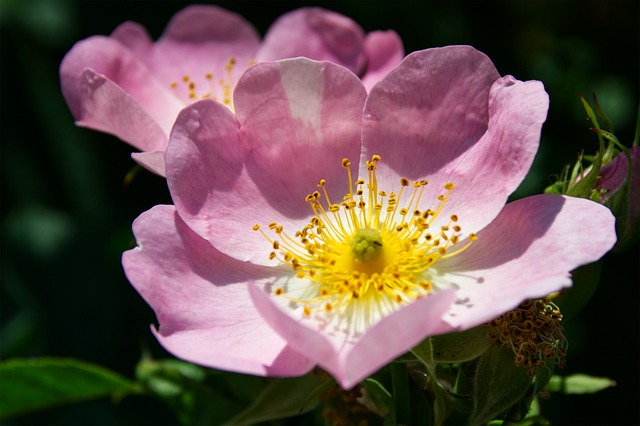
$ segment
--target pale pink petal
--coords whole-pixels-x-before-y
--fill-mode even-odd
[[[162,36],[142,59],[167,89],[173,82],[178,84],[177,93],[186,104],[191,102],[182,78],[188,76],[191,82],[195,84],[194,90],[198,99],[207,95],[221,100],[224,96],[223,92],[225,88],[233,87],[240,76],[253,60],[259,45],[259,37],[254,27],[239,15],[216,6],[208,5],[194,5],[185,8],[173,16]],[[214,75],[210,80],[206,78],[207,74]],[[231,60],[235,64],[226,69]]]
[[[146,111],[142,109],[140,104],[120,87],[104,76],[90,69],[86,69],[81,75],[78,84],[79,88],[78,99],[80,107],[77,124],[81,126],[90,128],[112,134],[129,143],[140,150],[163,150],[167,143],[167,137],[156,121],[152,119]]]
[[[236,114],[242,126],[243,136],[251,151],[251,159],[247,167],[253,179],[277,209],[292,216],[307,211],[304,200],[306,195],[314,191],[320,179],[326,179],[329,192],[340,198],[344,194],[348,182],[341,161],[346,157],[352,160],[356,170],[360,147],[362,113],[366,92],[357,77],[343,68],[328,62],[317,62],[304,59],[293,59],[270,63],[259,64],[247,71],[236,90],[235,96]]]
[[[494,218],[529,170],[538,146],[541,128],[548,108],[548,97],[540,81],[520,82],[509,76],[491,81],[496,75],[492,64],[484,55],[468,47],[459,46],[413,53],[382,82],[373,89],[365,109],[363,145],[365,155],[380,154],[382,158],[378,174],[379,186],[387,192],[398,189],[400,176],[414,180],[427,179],[429,183],[423,193],[421,209],[435,209],[438,204],[436,197],[444,192],[444,184],[451,181],[456,186],[440,214],[446,223],[451,214],[458,215],[464,232],[474,232],[482,228]],[[404,75],[403,70],[413,75],[410,81],[400,80],[398,74]],[[385,105],[389,111],[386,115],[381,112]]]
[[[344,156],[357,159],[360,147],[360,126],[362,107],[366,93],[361,83],[352,73],[336,65],[298,59],[269,64],[259,64],[249,69],[237,86],[235,99],[236,115],[241,124],[241,130],[233,114],[216,102],[201,101],[185,109],[176,122],[166,154],[168,183],[178,210],[189,226],[223,252],[240,260],[248,260],[261,264],[274,264],[268,259],[270,244],[261,234],[250,229],[257,223],[265,227],[275,220],[292,234],[306,224],[313,211],[305,200],[306,195],[316,190],[318,181],[323,177],[329,181],[327,188],[341,188],[335,192],[339,199],[347,188],[346,174],[340,163]]]
[[[165,164],[164,158],[165,152],[163,151],[151,151],[147,152],[140,152],[131,154],[131,158],[139,164],[148,170],[162,177],[166,177]]]
[[[61,82],[63,94],[76,120],[81,121],[86,121],[83,114],[87,113],[88,107],[82,104],[86,81],[83,73],[87,68],[109,80],[119,87],[135,101],[153,119],[167,136],[181,106],[180,101],[169,91],[169,87],[163,85],[154,77],[146,66],[130,51],[119,42],[102,36],[94,36],[77,43],[62,61],[60,68]],[[140,148],[138,141],[123,139],[127,142]],[[94,115],[99,115],[101,111],[90,111]]]
[[[373,86],[381,80],[394,68],[401,62],[404,57],[404,49],[402,41],[398,34],[394,31],[375,31],[367,34],[364,43],[364,48],[367,62],[364,74],[361,79],[368,92]]]
[[[266,225],[281,215],[266,200],[245,169],[247,150],[240,137],[239,125],[234,115],[225,106],[211,100],[202,100],[184,109],[178,117],[165,156],[167,180],[176,208],[187,224],[202,237],[210,241],[217,249],[242,261],[251,261],[256,264],[275,265],[269,258],[271,244],[258,232],[253,231],[252,226],[259,223]]]
[[[448,309],[455,297],[454,291],[448,290],[420,299],[388,316],[369,329],[361,336],[354,337],[343,333],[326,330],[309,318],[296,318],[285,312],[274,303],[267,294],[256,287],[252,286],[249,291],[258,310],[268,324],[299,352],[308,357],[330,373],[345,390],[351,388],[395,358],[411,349],[426,337],[439,325],[440,318]]]
[[[118,41],[132,52],[139,57],[145,58],[152,46],[153,42],[146,29],[141,25],[135,22],[127,21],[117,27],[110,35],[111,38]]]
[[[238,262],[221,254],[191,231],[178,216],[172,206],[157,206],[139,217],[133,226],[139,247],[123,253],[123,265],[128,279],[156,313],[160,326],[155,333],[162,345],[173,354],[183,359],[211,367],[251,374],[284,376],[305,374],[312,366],[311,362],[291,349],[284,340],[271,330],[256,311],[248,295],[247,280],[257,280],[274,271]]]
[[[385,170],[392,170],[395,176],[403,176],[409,179],[420,179],[432,175],[457,158],[479,140],[486,131],[489,117],[488,98],[491,86],[500,77],[488,56],[468,46],[451,46],[415,52],[409,55],[377,85],[371,91],[365,107],[363,127],[363,156],[367,158],[374,154],[381,155]]]
[[[608,209],[592,201],[556,195],[538,195],[507,204],[496,219],[478,234],[478,239],[464,252],[434,264],[433,285],[458,288],[456,302],[446,316],[441,331],[446,332],[458,327],[469,328],[492,319],[514,308],[526,299],[543,297],[571,285],[570,271],[580,266],[598,260],[615,244],[614,218]]]
[[[256,57],[258,62],[288,58],[301,57],[317,60],[326,60],[344,66],[356,73],[360,72],[365,62],[365,56],[363,52],[364,32],[356,23],[347,17],[321,8],[302,8],[283,15],[271,26]]]

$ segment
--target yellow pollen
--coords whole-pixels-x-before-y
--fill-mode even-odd
[[[237,62],[235,58],[230,57],[218,76],[210,71],[200,76],[183,75],[178,81],[171,82],[169,85],[173,92],[186,106],[196,101],[204,99],[211,99],[220,103],[226,106],[233,112],[233,90],[243,69],[237,72],[236,68]]]
[[[379,317],[380,313],[392,311],[395,307],[428,295],[435,289],[430,280],[432,267],[441,259],[452,257],[467,249],[478,237],[474,234],[461,235],[462,228],[458,223],[464,222],[455,214],[441,214],[456,185],[446,182],[431,202],[431,208],[420,207],[429,200],[422,200],[424,190],[428,183],[425,179],[412,182],[402,177],[398,191],[378,187],[377,168],[382,159],[374,154],[366,164],[365,176],[354,180],[351,171],[351,161],[346,157],[340,163],[347,173],[347,192],[338,199],[340,203],[332,203],[325,178],[316,185],[321,191],[314,191],[305,198],[311,209],[311,217],[307,225],[291,233],[275,222],[268,223],[269,232],[276,233],[272,239],[257,224],[252,228],[270,242],[269,258],[290,267],[299,281],[274,290],[274,295],[281,295],[300,308],[305,317],[320,314],[330,317],[361,314],[368,318]]]

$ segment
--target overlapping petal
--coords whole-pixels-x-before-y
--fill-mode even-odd
[[[224,103],[230,108],[233,90],[242,73],[256,61],[302,56],[317,60],[328,60],[344,66],[366,79],[368,87],[399,62],[403,53],[402,43],[396,33],[388,32],[383,36],[370,35],[377,41],[372,42],[358,25],[347,17],[319,8],[302,8],[285,15],[272,26],[262,47],[256,29],[237,14],[212,5],[191,5],[179,12],[172,18],[162,36],[155,43],[141,25],[131,22],[122,23],[109,37],[94,36],[77,43],[65,57],[60,68],[62,90],[73,115],[81,125],[113,134],[143,152],[164,153],[170,131],[180,109],[198,100],[208,98]],[[86,68],[108,82],[115,94],[119,88],[122,93],[110,96],[110,105],[92,101],[86,94],[92,90],[83,77]],[[165,167],[159,154],[148,155],[133,155],[136,161],[157,174],[164,175]],[[126,125],[124,113],[133,114],[131,119],[142,120],[139,128]]]
[[[349,69],[355,73],[359,73],[365,65],[366,58],[363,46],[365,37],[364,31],[352,20],[342,15],[320,8],[302,8],[286,14],[276,20],[265,36],[265,40],[257,55],[258,62],[305,56],[315,60],[324,60],[339,64]]]
[[[498,316],[528,298],[541,297],[570,285],[570,269],[600,258],[615,243],[614,219],[607,209],[593,202],[557,196],[537,196],[504,206],[508,197],[523,179],[534,158],[549,101],[540,82],[521,82],[509,76],[500,77],[489,59],[471,47],[457,46],[417,52],[408,57],[367,94],[363,83],[350,71],[331,63],[299,58],[255,65],[239,80],[234,97],[235,112],[209,99],[195,103],[179,113],[166,154],[167,177],[178,215],[166,206],[141,216],[136,231],[141,250],[125,255],[125,269],[132,282],[159,314],[161,342],[180,357],[221,368],[265,374],[294,374],[316,363],[332,374],[347,389],[428,336],[472,327]],[[304,199],[325,178],[325,188],[334,201],[323,200],[326,204],[339,203],[357,176],[348,183],[341,159],[351,157],[355,170],[377,153],[375,186],[359,185],[364,190],[396,191],[402,178],[430,181],[422,194],[419,215],[434,204],[448,181],[455,184],[434,215],[462,226],[461,240],[470,232],[477,232],[477,241],[457,252],[467,241],[440,251],[433,245],[434,261],[421,269],[417,263],[431,253],[413,252],[417,277],[408,269],[407,281],[424,280],[427,291],[393,299],[402,286],[385,293],[372,285],[364,298],[339,281],[356,277],[339,269],[354,264],[346,262],[317,281],[309,271],[336,265],[304,255],[307,246],[279,233],[277,238],[294,248],[311,266],[305,271],[286,261],[286,251],[275,252],[280,244],[254,231],[254,224],[266,225],[275,222],[292,236],[314,215]],[[256,364],[257,357],[242,358],[239,353],[221,354],[197,342],[215,335],[225,344],[237,344],[246,351],[270,344],[274,333],[283,341]],[[210,327],[210,317],[224,326],[248,317],[237,329],[243,337],[258,323],[270,331],[255,343],[236,343],[235,336]],[[160,273],[164,283],[185,275],[194,288],[159,290],[177,300],[175,308],[151,290],[151,277]],[[173,215],[183,245],[163,241],[144,228],[145,223],[166,233],[169,212]],[[207,310],[205,306],[229,299],[234,299],[233,310]],[[156,268],[161,254],[174,254],[164,270]],[[335,299],[323,299],[321,285],[333,286]],[[184,316],[180,312],[195,309],[213,316]],[[406,240],[394,255],[403,255],[415,241]],[[248,284],[241,302],[239,286],[242,280]],[[148,257],[140,256],[148,246],[156,246]],[[403,231],[392,222],[388,230]],[[197,265],[199,281],[191,277]],[[297,368],[279,367],[290,362]],[[164,220],[154,217],[162,211]],[[356,305],[365,299],[370,305]]]
[[[401,62],[404,57],[404,49],[403,44],[398,34],[393,31],[390,30],[386,31],[374,31],[366,35],[364,42],[364,48],[367,61],[366,66],[366,71],[362,77],[362,81],[368,92],[376,84],[380,81],[394,68]]]
[[[157,316],[160,326],[154,333],[164,347],[178,357],[211,367],[252,374],[284,376],[305,374],[312,366],[312,362],[291,349],[286,342],[268,327],[251,303],[248,292],[248,281],[273,275],[275,271],[240,263],[223,255],[189,229],[175,212],[174,206],[157,206],[139,217],[134,223],[134,231],[138,244],[137,248],[124,253],[123,264],[127,276],[141,296],[151,305]]]
[[[396,357],[410,350],[440,325],[440,318],[449,308],[455,297],[454,290],[440,292],[433,296],[420,299],[400,310],[382,319],[364,333],[357,333],[350,330],[341,328],[339,324],[327,326],[321,321],[304,317],[301,308],[292,313],[285,307],[277,303],[261,290],[256,287],[250,287],[250,293],[256,307],[267,323],[291,345],[333,375],[340,385],[345,389],[349,389]]]
[[[298,59],[257,65],[248,70],[239,83],[235,97],[236,115],[231,114],[226,108],[212,101],[202,101],[187,108],[178,117],[166,155],[168,184],[181,217],[199,234],[210,241],[220,250],[241,260],[248,260],[260,264],[271,264],[264,249],[265,240],[251,229],[254,224],[266,225],[276,220],[293,233],[306,224],[311,210],[304,200],[321,178],[327,178],[329,188],[345,188],[346,182],[340,160],[346,156],[359,158],[361,119],[366,92],[357,77],[343,68],[330,63]]]
[[[429,180],[422,198],[424,208],[432,208],[445,183],[452,182],[457,186],[441,213],[446,219],[452,214],[458,215],[465,230],[470,233],[479,230],[494,218],[529,170],[538,146],[541,128],[548,108],[548,97],[540,82],[521,82],[509,76],[500,78],[488,57],[468,46],[454,46],[417,52],[410,55],[386,78],[373,89],[366,103],[363,127],[363,159],[375,154],[381,155],[383,164],[378,176],[381,188],[396,188],[401,177],[413,180]]]
[[[60,69],[62,92],[76,120],[85,126],[112,133],[141,150],[154,150],[158,147],[165,148],[169,131],[180,108],[180,103],[170,92],[168,87],[163,87],[153,76],[146,66],[127,49],[115,41],[105,37],[96,36],[77,43],[62,61]],[[137,116],[149,116],[145,121],[153,120],[154,132],[163,131],[163,136],[156,141],[145,140],[148,125],[123,134],[117,123],[120,118],[119,107],[130,113],[134,111]],[[91,84],[99,78],[111,87],[110,92],[114,93],[107,104],[93,101],[92,93],[96,90]]]
[[[582,265],[596,261],[616,243],[614,227],[615,219],[608,208],[588,200],[557,195],[537,195],[507,204],[496,219],[478,234],[478,240],[465,251],[456,256],[435,264],[433,282],[445,288],[457,288],[457,301],[445,316],[442,331],[451,331],[458,327],[465,329],[478,325],[513,309],[525,299],[540,298],[571,285],[570,271]]]

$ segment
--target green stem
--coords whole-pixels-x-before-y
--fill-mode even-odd
[[[433,347],[431,338],[429,336],[411,351],[414,356],[425,366],[425,370],[430,382],[434,397],[434,404],[433,408],[434,414],[434,423],[437,425],[442,425],[446,418],[446,407],[444,390],[438,381],[435,369],[435,364],[433,358]]]

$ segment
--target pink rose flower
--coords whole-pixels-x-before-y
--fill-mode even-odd
[[[254,27],[238,15],[215,6],[188,6],[173,17],[160,39],[154,43],[141,25],[131,22],[122,23],[109,37],[95,36],[78,42],[64,58],[60,68],[62,92],[78,125],[113,134],[142,152],[131,154],[136,162],[164,177],[164,153],[172,126],[180,110],[191,103],[204,98],[215,99],[232,109],[232,91],[242,74],[252,63],[300,56],[337,63],[359,75],[366,87],[371,87],[404,57],[402,41],[394,31],[376,31],[365,35],[362,29],[347,17],[319,8],[302,8],[284,15],[273,24],[262,43]]]
[[[128,279],[156,312],[160,327],[152,330],[162,345],[176,356],[206,366],[251,374],[281,376],[300,375],[318,365],[332,374],[343,388],[350,388],[430,335],[459,331],[482,324],[518,306],[525,299],[543,297],[571,284],[570,270],[598,259],[615,244],[614,218],[608,209],[594,202],[557,195],[539,195],[504,205],[532,165],[549,102],[542,83],[500,76],[487,56],[466,45],[413,52],[369,92],[353,73],[335,64],[299,58],[255,65],[239,81],[234,94],[235,113],[210,99],[196,102],[179,113],[166,154],[167,179],[175,206],[158,206],[141,215],[133,224],[138,247],[123,254],[123,264]]]

